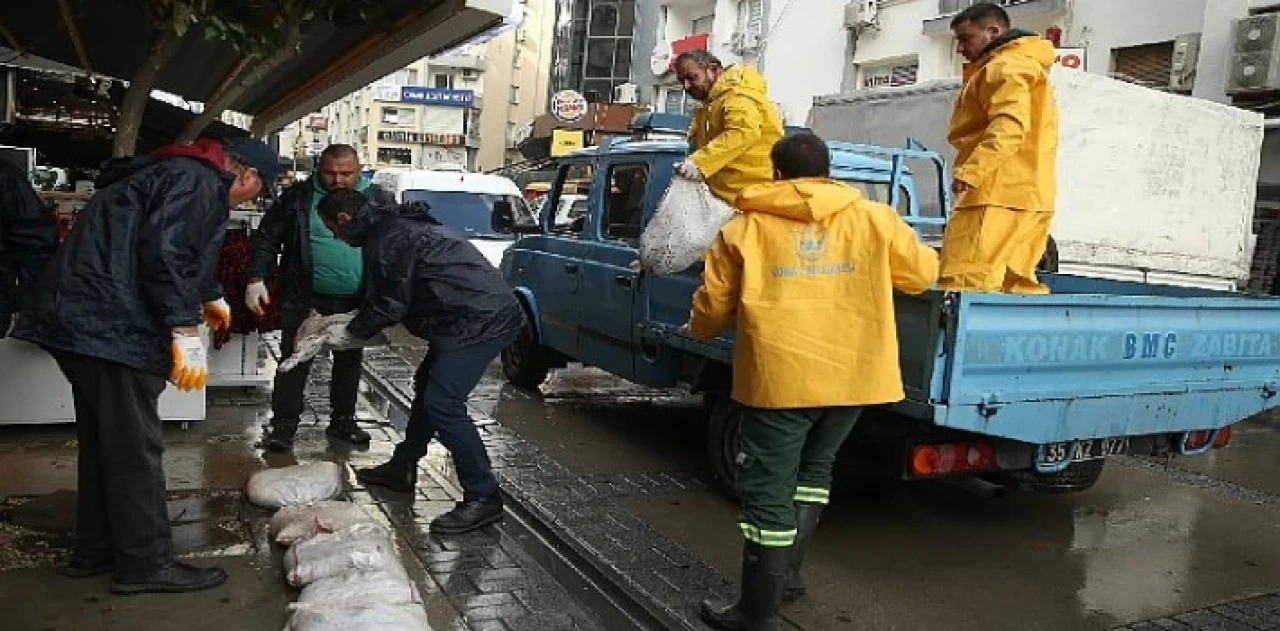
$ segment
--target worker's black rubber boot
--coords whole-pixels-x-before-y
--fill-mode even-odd
[[[371,468],[357,469],[355,473],[357,479],[364,484],[383,487],[396,492],[405,493],[412,493],[416,487],[417,472],[416,467],[409,467],[393,461],[389,461],[383,464]]]
[[[58,573],[63,576],[76,579],[94,577],[106,574],[112,571],[112,565],[107,561],[97,561],[78,558],[73,556],[66,564],[58,568]]]
[[[295,419],[288,420],[272,419],[269,431],[263,436],[260,446],[270,451],[277,452],[287,452],[292,451],[299,421]]]
[[[343,417],[335,417],[331,419],[325,433],[331,437],[356,445],[366,445],[370,443],[371,437],[369,433],[359,427],[355,418]]]
[[[458,502],[454,509],[438,517],[430,523],[430,528],[433,533],[444,534],[459,534],[479,529],[502,520],[504,513],[501,500],[495,499],[490,501],[468,501]]]
[[[788,566],[792,555],[792,546],[782,547],[768,547],[747,541],[744,547],[740,597],[736,604],[725,606],[704,602],[701,609],[701,619],[712,628],[730,631],[773,631],[776,627],[778,610],[781,604]]]
[[[111,584],[110,591],[115,594],[128,595],[147,593],[181,593],[207,590],[223,584],[227,578],[226,572],[219,568],[199,568],[176,562],[172,562],[167,565],[144,576],[132,577],[116,577]]]
[[[797,528],[797,538],[791,555],[783,598],[783,603],[789,603],[805,595],[807,591],[800,573],[804,560],[806,549],[816,529],[825,506],[820,504],[796,502]]]

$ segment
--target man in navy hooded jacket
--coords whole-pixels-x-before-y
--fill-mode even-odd
[[[498,488],[485,447],[465,405],[488,365],[516,338],[524,323],[523,309],[502,276],[464,236],[453,232],[432,216],[426,203],[380,206],[369,205],[365,196],[353,190],[329,192],[316,211],[336,237],[363,249],[365,294],[354,320],[339,330],[330,332],[329,344],[336,348],[348,347],[398,323],[429,343],[429,351],[415,374],[415,395],[405,436],[388,463],[355,472],[360,481],[408,493],[415,487],[417,463],[426,453],[430,441],[435,437],[451,452],[464,494],[463,502],[431,523],[432,532],[453,534],[470,531],[501,520],[503,511]]]
[[[198,327],[202,320],[214,327],[227,327],[231,314],[214,277],[230,208],[257,197],[266,182],[274,182],[278,159],[274,151],[257,140],[239,139],[223,144],[206,138],[189,145],[166,147],[149,156],[120,159],[108,163],[97,183],[97,191],[77,217],[77,223],[35,285],[13,335],[41,346],[51,353],[72,386],[78,442],[77,532],[72,558],[60,572],[75,579],[114,572],[110,591],[121,594],[198,591],[218,586],[227,579],[219,568],[198,568],[176,562],[173,555],[162,464],[163,440],[157,401],[168,379],[184,390],[199,390],[207,379],[207,362]]]

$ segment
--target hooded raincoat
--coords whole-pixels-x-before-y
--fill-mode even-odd
[[[746,190],[737,200],[743,214],[726,224],[706,256],[703,286],[695,293],[689,329],[692,336],[706,340],[723,331],[736,318],[732,398],[749,407],[773,409],[857,406],[894,402],[904,398],[893,304],[893,289],[916,295],[930,288],[937,276],[938,257],[889,206],[866,200],[852,187],[827,179],[800,179],[757,185]]]
[[[740,192],[750,185],[769,182],[773,179],[773,168],[770,155],[773,145],[783,137],[784,129],[776,108],[768,96],[766,81],[755,69],[744,65],[734,65],[725,70],[712,87],[707,103],[694,113],[689,134],[692,152],[690,159],[696,165],[714,194],[731,205]]]

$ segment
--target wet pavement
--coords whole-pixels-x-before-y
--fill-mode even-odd
[[[222,389],[210,391],[207,420],[183,428],[176,424],[165,425],[165,466],[175,554],[186,561],[223,567],[231,575],[225,587],[195,594],[120,597],[109,594],[107,577],[72,581],[53,572],[69,553],[74,527],[76,445],[72,426],[0,427],[0,611],[5,612],[0,629],[19,631],[70,630],[278,630],[284,626],[297,591],[284,583],[280,547],[269,542],[266,524],[272,512],[252,506],[244,499],[243,488],[251,474],[265,468],[332,459],[351,467],[376,465],[387,458],[398,435],[390,423],[365,407],[358,416],[375,438],[371,446],[359,450],[327,438],[323,431],[327,413],[327,364],[319,361],[307,394],[308,406],[293,454],[265,454],[255,447],[269,414],[269,394],[250,390]],[[422,466],[419,487],[414,495],[385,493],[351,484],[343,495],[395,530],[402,560],[423,596],[432,630],[605,629],[530,554],[519,529],[489,528],[469,535],[440,537],[429,533],[429,520],[450,509],[460,496],[447,455],[436,445]]]
[[[844,472],[837,480],[834,500],[815,538],[806,568],[809,596],[783,610],[789,622],[802,629],[1280,629],[1280,422],[1267,418],[1238,425],[1231,447],[1200,457],[1161,461],[1127,458],[1112,460],[1096,488],[1081,494],[1054,495],[1010,490],[1001,498],[984,498],[950,485],[882,482]],[[705,594],[731,594],[740,561],[741,539],[734,525],[736,507],[716,492],[704,455],[702,411],[696,398],[640,388],[593,370],[575,367],[555,372],[540,393],[530,394],[505,385],[495,365],[471,401],[483,423],[506,489],[555,525],[567,544],[587,551],[631,595],[648,603],[657,618],[674,628],[703,628],[696,620],[696,601]],[[414,363],[422,349],[408,346],[396,350]]]

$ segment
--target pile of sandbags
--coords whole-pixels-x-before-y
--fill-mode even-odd
[[[288,547],[283,558],[286,582],[302,590],[297,601],[290,605],[291,616],[284,631],[421,631],[430,629],[419,591],[406,573],[395,546],[393,534],[356,504],[332,499],[342,488],[341,471],[336,464],[325,462],[257,472],[249,481],[248,494],[252,503],[279,509],[269,522],[270,534],[276,543]]]

